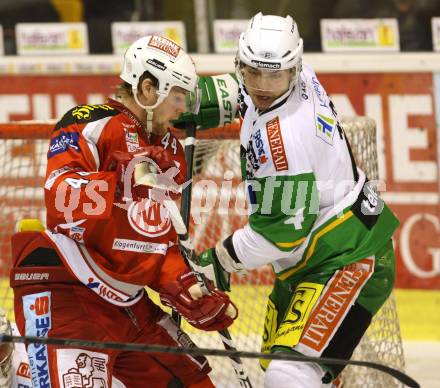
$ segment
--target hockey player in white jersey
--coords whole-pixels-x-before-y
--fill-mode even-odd
[[[263,352],[292,352],[313,356],[349,358],[375,314],[391,293],[394,281],[395,259],[391,238],[398,225],[398,220],[374,190],[364,173],[357,167],[334,107],[311,67],[302,63],[303,43],[293,18],[259,14],[252,18],[247,29],[240,37],[236,63],[237,80],[230,75],[203,78],[200,85],[207,91],[202,98],[201,114],[193,118],[201,129],[221,125],[233,115],[237,87],[241,128],[240,132],[242,179],[247,182],[248,201],[252,209],[248,223],[199,257],[200,269],[222,289],[229,290],[229,273],[271,264],[277,278],[268,301],[262,348]],[[262,360],[261,365],[266,370],[265,387],[319,387],[337,378],[343,367],[334,365]]]

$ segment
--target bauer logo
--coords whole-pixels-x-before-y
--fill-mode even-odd
[[[41,272],[43,273],[35,272],[33,273],[16,273],[15,276],[15,281],[31,281],[35,282],[36,281],[40,281],[49,280],[49,273]]]
[[[285,151],[282,135],[279,119],[280,118],[276,117],[275,118],[267,122],[266,125],[267,136],[273,161],[276,171],[283,171],[288,169],[288,163]]]
[[[59,135],[54,138],[52,138],[50,144],[48,154],[48,159],[56,155],[64,152],[69,148],[79,153],[80,152],[79,141],[79,132],[67,132],[61,131]]]
[[[148,46],[159,49],[173,58],[177,57],[181,48],[174,42],[170,40],[160,36],[154,36],[153,35],[148,43]]]
[[[259,68],[276,70],[281,68],[281,64],[279,63],[266,62],[264,61],[252,60],[251,62]]]
[[[22,298],[25,321],[25,334],[28,336],[47,337],[48,333],[51,328],[51,292],[42,292],[42,293],[27,295]],[[47,346],[42,344],[29,344],[27,351],[32,373],[32,381],[33,387],[40,388],[47,388],[51,387],[48,361]]]

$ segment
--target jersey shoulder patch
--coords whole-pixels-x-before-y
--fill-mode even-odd
[[[312,96],[312,100],[314,107],[314,122],[313,124],[316,137],[333,147],[335,132],[340,136],[341,131],[337,115],[336,110],[331,100],[312,69],[307,66],[301,74],[304,76],[305,86],[309,86]]]
[[[99,105],[80,105],[73,108],[66,113],[58,122],[55,127],[55,130],[66,127],[75,123],[83,124],[99,120],[110,116],[114,116],[121,112],[107,104],[101,104]]]

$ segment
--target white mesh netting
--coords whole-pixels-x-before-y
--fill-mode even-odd
[[[197,251],[214,246],[218,240],[225,237],[246,222],[246,211],[244,191],[240,184],[239,139],[222,140],[208,139],[198,141],[194,166],[195,174],[191,212],[192,216],[191,232]],[[24,218],[45,218],[42,188],[46,164],[47,139],[20,138],[20,133],[15,133],[10,139],[5,131],[0,130],[0,177],[2,184],[0,188],[0,220],[2,227],[0,234],[0,306],[5,307],[9,315],[13,320],[12,301],[12,292],[9,287],[7,278],[10,265],[10,237],[17,220]],[[266,307],[266,298],[270,292],[273,277],[272,270],[268,267],[253,271],[248,278],[232,277],[232,298],[240,310],[238,322],[233,325],[230,331],[238,350],[259,351]],[[394,299],[392,295],[377,315],[354,355],[354,359],[382,362],[401,370],[405,367],[397,313]],[[365,171],[370,179],[378,179],[378,174],[375,135],[375,122],[370,119],[357,117],[344,119],[343,124],[359,166]],[[399,387],[395,380],[371,369],[348,367],[344,373],[344,387]],[[210,359],[213,369],[212,376],[218,387],[233,387],[237,385],[229,359],[215,357]],[[209,348],[223,348],[217,333],[201,333],[184,323],[184,327],[199,346]],[[243,360],[254,387],[263,387],[263,375],[256,360]],[[42,133],[49,133],[46,128]]]

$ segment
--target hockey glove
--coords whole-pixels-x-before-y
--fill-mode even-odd
[[[232,240],[233,235],[231,235],[224,240],[217,243],[215,248],[209,249],[201,254],[198,258],[197,263],[192,262],[191,267],[195,270],[214,282],[215,286],[224,291],[230,291],[230,273],[234,272],[241,276],[246,275],[247,271],[236,255]]]
[[[204,129],[220,127],[230,123],[234,120],[237,111],[238,89],[238,83],[235,74],[230,73],[217,76],[213,76],[199,77],[198,84],[202,94],[199,112],[198,114],[184,113],[174,123],[175,128],[185,129],[187,123],[195,123],[198,129]]]
[[[215,248],[211,248],[202,253],[198,258],[198,263],[195,265],[191,264],[192,268],[205,275],[208,279],[213,281],[216,287],[223,291],[230,291],[230,273],[224,270],[218,259]]]
[[[159,292],[161,302],[166,306],[170,307],[182,316],[193,326],[198,329],[206,331],[220,331],[225,329],[231,325],[238,315],[238,310],[226,294],[210,286],[209,293],[204,293],[200,285],[196,276],[193,272],[188,272],[178,277],[176,281],[169,282],[162,286]]]
[[[164,196],[168,195],[175,199],[180,195],[179,186],[185,182],[185,175],[177,166],[170,151],[160,146],[148,146],[139,149],[132,153],[117,151],[113,153],[112,158],[109,164],[108,171],[116,170],[117,174],[117,197],[138,201],[144,198],[150,198],[158,200],[161,195]]]

